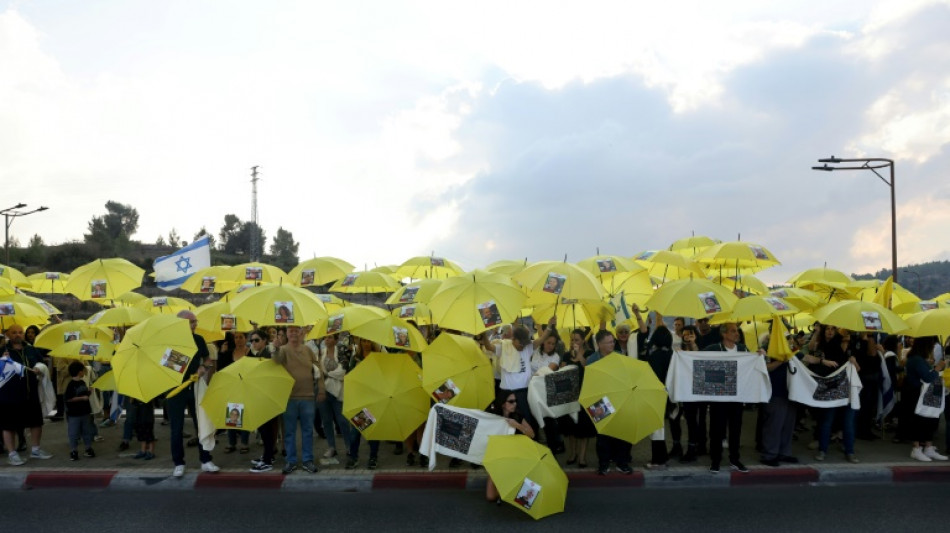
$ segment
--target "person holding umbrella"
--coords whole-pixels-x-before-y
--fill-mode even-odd
[[[518,411],[517,405],[518,401],[515,393],[510,391],[500,391],[495,400],[486,411],[503,417],[514,430],[518,434],[522,434],[532,439],[535,437],[535,432],[531,426]],[[495,485],[489,475],[486,486],[486,499],[491,502],[501,503],[500,495]]]
[[[325,386],[322,374],[315,379],[313,368],[318,362],[317,356],[303,344],[303,330],[298,326],[288,326],[286,330],[287,344],[280,346],[272,359],[287,369],[295,381],[283,418],[285,426],[284,440],[287,453],[287,462],[283,470],[283,474],[291,474],[297,467],[297,453],[296,442],[298,421],[301,429],[301,451],[302,469],[314,474],[319,470],[314,463],[313,446],[313,439],[315,408],[315,397],[317,402],[325,401]]]
[[[611,461],[615,463],[618,470],[625,475],[632,475],[633,471],[630,467],[632,444],[614,437],[602,434],[597,436],[596,443],[596,448],[599,466],[598,467],[598,475],[606,475]],[[606,330],[599,330],[594,338],[598,349],[586,359],[585,366],[589,367],[615,351],[615,340],[612,334]]]

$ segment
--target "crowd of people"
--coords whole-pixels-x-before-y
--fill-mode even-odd
[[[914,338],[853,332],[817,323],[811,331],[791,334],[786,339],[793,354],[817,376],[827,376],[848,362],[855,367],[863,385],[860,411],[847,406],[830,408],[805,407],[789,400],[787,380],[789,362],[766,359],[773,392],[768,403],[750,405],[728,402],[666,404],[665,430],[651,437],[651,457],[644,469],[666,469],[672,460],[689,465],[708,455],[709,470],[718,473],[725,459],[732,470],[748,472],[739,454],[745,412],[756,407],[755,447],[761,463],[772,467],[800,462],[792,453],[792,439],[808,440],[816,462],[827,459],[833,441],[840,441],[846,461],[859,463],[855,441],[881,439],[880,431],[895,427],[895,440],[910,444],[910,458],[924,462],[948,460],[936,447],[938,420],[914,413],[922,384],[941,382],[945,348],[933,337]],[[565,454],[565,464],[588,467],[590,441],[594,438],[597,472],[605,476],[612,466],[625,475],[633,472],[631,443],[598,433],[593,422],[584,414],[545,419],[543,431],[528,406],[528,384],[532,376],[571,365],[578,366],[582,381],[584,369],[614,352],[647,361],[659,380],[664,382],[676,351],[758,352],[765,358],[769,338],[745,339],[738,323],[711,325],[706,318],[689,325],[684,318],[674,318],[671,330],[656,313],[646,317],[634,306],[633,326],[623,323],[611,331],[604,327],[575,329],[563,340],[554,319],[533,331],[533,324],[509,324],[475,336],[494,369],[497,399],[485,409],[508,418],[519,433],[544,441],[554,454]],[[295,381],[285,411],[257,428],[223,429],[224,453],[249,454],[251,438],[264,449],[261,456],[251,461],[251,473],[273,471],[277,457],[282,455],[284,475],[299,469],[315,474],[321,466],[338,464],[345,453],[344,469],[358,467],[361,433],[342,413],[342,393],[346,376],[371,352],[387,350],[368,340],[342,333],[307,341],[305,327],[281,326],[227,334],[224,340],[208,344],[193,332],[198,351],[183,374],[186,381],[193,374],[204,380],[244,357],[270,358],[284,366]],[[90,372],[103,371],[95,365],[49,357],[31,344],[40,330],[13,325],[4,330],[0,395],[0,426],[9,464],[22,465],[28,459],[47,459],[53,456],[41,447],[46,415],[41,408],[42,382],[47,377],[54,383],[57,411],[50,420],[66,420],[70,459],[79,460],[79,440],[86,458],[96,457],[92,443],[101,438],[93,415],[104,409],[103,426],[117,422],[90,387]],[[195,392],[189,387],[177,394],[150,402],[124,399],[125,416],[120,452],[129,448],[134,435],[140,447],[135,459],[155,459],[155,407],[162,405],[163,424],[171,425],[170,451],[175,477],[184,475],[186,445],[196,447],[203,472],[218,472],[210,453],[185,431],[186,412],[195,417]],[[427,465],[429,459],[418,455],[422,426],[403,442],[391,443],[394,455],[405,454],[406,466]],[[879,400],[886,382],[893,384],[898,396],[894,410]],[[382,442],[370,440],[366,469],[376,469]],[[315,434],[326,441],[326,452],[315,458]],[[422,327],[430,342],[440,333],[437,327]],[[196,317],[188,310],[178,315],[190,321],[194,332]],[[426,365],[420,353],[409,353],[418,364]],[[31,439],[28,455],[25,430]],[[947,447],[950,427],[942,442]]]

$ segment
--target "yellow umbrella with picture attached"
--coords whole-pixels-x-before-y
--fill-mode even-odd
[[[456,263],[447,259],[434,256],[420,256],[411,258],[400,265],[396,268],[395,275],[400,279],[404,278],[419,279],[443,279],[461,274],[465,271]]]
[[[432,314],[427,304],[421,303],[402,305],[394,309],[391,313],[394,316],[408,321],[412,321],[421,326],[427,326],[433,324]]]
[[[795,287],[783,287],[769,292],[770,295],[781,298],[802,310],[807,311],[815,309],[821,305],[821,296],[814,292],[806,289]]]
[[[208,341],[215,341],[224,339],[227,332],[239,331],[246,332],[254,329],[253,325],[247,320],[234,314],[229,302],[223,300],[199,306],[194,312],[198,321],[195,332],[200,335]]]
[[[130,328],[116,350],[112,362],[117,392],[146,402],[173,388],[181,385],[185,372],[192,363],[197,350],[188,320],[169,315],[151,315],[148,319]]]
[[[666,406],[668,396],[664,384],[659,381],[648,363],[614,353],[586,366],[579,402],[594,422],[598,434],[608,435],[634,444],[663,426]]]
[[[401,287],[388,297],[385,303],[388,305],[398,305],[416,303],[427,303],[442,284],[442,279],[420,279]]]
[[[331,334],[349,331],[370,321],[382,319],[390,314],[383,309],[372,306],[353,304],[341,309],[318,320],[306,338],[311,339],[319,339]]]
[[[746,275],[723,276],[715,275],[711,277],[712,281],[732,290],[739,290],[746,293],[761,295],[767,294],[769,290],[765,283],[752,274],[744,274]]]
[[[222,272],[217,278],[217,282],[230,282],[238,285],[247,283],[259,285],[265,283],[271,283],[276,284],[281,283],[288,284],[292,283],[289,277],[283,270],[275,266],[258,262],[252,262],[232,266]]]
[[[84,339],[102,343],[112,342],[114,338],[112,331],[105,327],[91,326],[82,320],[74,320],[52,325],[43,329],[34,340],[34,347],[52,350],[71,340]]]
[[[857,332],[885,332],[894,334],[904,332],[909,326],[897,314],[878,304],[857,300],[851,300],[832,303],[826,305],[816,310],[813,315],[818,322]]]
[[[361,271],[350,273],[329,288],[330,292],[354,294],[387,293],[396,291],[400,286],[393,276],[382,272],[366,271]]]
[[[493,401],[495,393],[491,361],[485,355],[476,341],[468,337],[446,333],[442,333],[421,353],[424,362],[422,376],[423,388],[438,401],[462,408],[484,409]]]
[[[65,287],[69,279],[69,275],[61,272],[40,272],[27,277],[31,286],[27,290],[35,293],[50,294],[67,294]]]
[[[763,245],[739,241],[733,241],[715,244],[695,255],[694,260],[703,265],[711,272],[720,267],[730,269],[735,272],[744,271],[749,272],[760,271],[781,264],[779,260],[767,249]]]
[[[434,321],[443,329],[457,330],[475,335],[502,324],[511,323],[519,316],[526,298],[525,293],[507,275],[476,269],[477,270],[447,279],[433,296],[429,303]]]
[[[181,289],[191,293],[200,294],[207,294],[228,292],[238,286],[240,283],[236,281],[229,281],[219,278],[230,271],[231,266],[221,265],[203,268],[195,272],[182,284]]]
[[[353,265],[341,259],[330,257],[317,257],[301,262],[288,273],[292,283],[300,287],[320,286],[340,280],[356,269]]]
[[[327,317],[327,312],[322,302],[311,291],[288,284],[264,285],[247,289],[231,300],[231,307],[235,315],[262,326],[305,326],[314,324]]]
[[[288,400],[294,384],[294,379],[283,366],[270,359],[244,356],[213,375],[201,404],[216,429],[241,429],[253,431],[286,410]]]
[[[135,304],[135,307],[143,309],[153,314],[176,314],[182,310],[194,311],[197,307],[190,302],[181,298],[164,296],[148,298]]]
[[[0,331],[5,330],[6,328],[16,324],[26,328],[32,325],[42,326],[47,323],[51,313],[45,308],[35,299],[25,294],[17,293],[0,296]]]
[[[665,316],[680,316],[698,319],[709,317],[717,313],[725,313],[730,312],[738,299],[726,288],[705,279],[682,279],[668,282],[657,289],[647,302],[647,306]]]
[[[404,320],[384,312],[384,316],[376,319],[369,320],[358,326],[348,329],[351,334],[361,338],[369,340],[386,347],[415,352],[422,352],[428,345],[424,337],[416,327]]]
[[[81,266],[72,271],[65,290],[82,300],[106,301],[113,299],[142,285],[145,270],[122,258],[97,259]]]
[[[107,362],[111,360],[115,351],[117,346],[113,344],[111,338],[106,342],[98,340],[84,339],[80,339],[67,342],[51,350],[49,354],[52,357],[59,357],[71,359],[92,361]]]
[[[395,354],[372,352],[345,376],[342,413],[367,440],[385,440],[402,441],[426,421],[430,405],[429,396],[423,388],[421,379],[422,369],[405,353]]]
[[[632,260],[624,257],[612,255],[597,255],[577,262],[577,265],[585,269],[591,274],[602,281],[621,273],[628,272],[637,272],[647,270]]]
[[[568,479],[549,448],[536,442],[524,435],[494,435],[489,436],[483,463],[502,500],[523,511],[536,520],[558,513],[563,512],[568,488]]]
[[[603,285],[598,279],[584,268],[565,261],[542,261],[533,264],[514,276],[512,280],[522,285],[533,300],[549,303],[558,303],[563,299],[571,301],[599,301],[603,299],[605,292]]]

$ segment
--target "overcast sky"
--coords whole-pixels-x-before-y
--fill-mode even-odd
[[[10,232],[24,244],[36,232],[49,244],[81,239],[90,217],[102,213],[108,199],[130,204],[140,212],[139,240],[151,243],[174,228],[188,241],[203,225],[216,235],[227,212],[251,218],[250,166],[260,164],[259,217],[269,241],[280,225],[295,234],[302,258],[331,254],[360,266],[390,264],[434,252],[472,269],[503,258],[580,260],[597,252],[631,256],[642,250],[662,248],[693,232],[725,240],[740,239],[768,247],[784,265],[760,273],[768,281],[782,281],[800,270],[824,264],[849,272],[871,272],[890,266],[889,189],[869,172],[826,173],[809,170],[819,157],[887,157],[897,160],[899,261],[902,265],[950,258],[945,234],[950,218],[947,141],[950,133],[950,1],[763,2],[759,1],[657,2],[382,2],[0,1],[0,178],[8,204],[48,205],[51,210],[16,220]]]

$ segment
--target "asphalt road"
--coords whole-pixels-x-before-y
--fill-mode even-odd
[[[773,487],[673,490],[615,489],[581,489],[570,492],[565,512],[536,522],[506,503],[500,506],[484,501],[480,493],[472,491],[376,491],[369,493],[304,493],[248,490],[236,491],[217,490],[128,492],[118,491],[45,490],[0,492],[0,520],[4,531],[85,531],[89,532],[212,531],[331,531],[516,531],[593,531],[723,532],[862,531],[940,531],[946,527],[945,508],[950,492],[941,484],[822,487]]]

